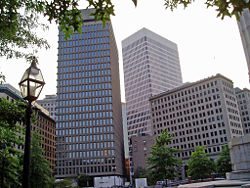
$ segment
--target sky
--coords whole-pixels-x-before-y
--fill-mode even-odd
[[[231,79],[234,83],[234,87],[245,88],[250,88],[249,82],[247,65],[236,20],[235,18],[224,18],[224,21],[217,17],[217,12],[212,8],[207,9],[203,1],[196,1],[190,5],[185,9],[181,6],[172,12],[164,7],[164,0],[138,0],[138,4],[136,8],[131,0],[114,0],[115,10],[116,15],[111,18],[119,54],[121,89],[122,102],[125,101],[123,78],[122,52],[121,41],[132,34],[144,27],[160,35],[177,44],[178,48],[181,67],[182,72],[183,82],[193,82],[215,75],[219,73]],[[49,30],[45,32],[37,31],[40,36],[48,40],[51,46],[49,50],[40,49],[37,55],[39,64],[38,66],[42,71],[46,84],[39,98],[42,99],[47,95],[56,93],[57,65],[58,29],[56,24],[52,23]],[[30,66],[24,59],[18,59],[7,60],[4,58],[0,58],[0,70],[6,77],[6,82],[17,88],[24,71]],[[84,5],[79,8],[86,8]]]

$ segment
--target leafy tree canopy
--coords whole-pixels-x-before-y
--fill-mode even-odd
[[[243,9],[247,9],[250,10],[250,1],[242,0],[206,0],[205,3],[207,6],[208,7],[215,7],[216,11],[218,12],[217,16],[222,18],[222,19],[226,16],[232,17],[230,16],[236,16],[237,19],[239,19],[239,15],[242,13]],[[190,4],[194,2],[196,0],[165,0],[165,4],[166,8],[170,8],[172,11],[178,7],[178,5],[183,5],[185,9],[189,4]]]
[[[150,175],[155,182],[159,180],[172,179],[173,179],[178,176],[177,170],[176,166],[177,167],[181,165],[181,160],[175,157],[174,153],[178,152],[179,150],[175,148],[172,148],[168,147],[168,143],[170,143],[172,139],[172,136],[168,134],[168,130],[163,130],[161,135],[157,138],[156,137],[156,142],[152,147],[152,151],[150,152],[151,156],[147,158],[147,163],[149,166],[150,171]]]
[[[1,187],[20,187],[21,185],[20,177],[22,169],[22,167],[20,164],[20,160],[22,153],[17,147],[23,145],[24,139],[20,136],[22,132],[23,133],[22,129],[20,125],[24,120],[24,116],[25,112],[23,106],[18,103],[13,103],[4,98],[0,98],[0,162],[0,181]]]
[[[77,178],[77,182],[79,187],[88,187],[89,186],[89,182],[91,179],[89,175],[85,174],[81,174],[80,177]]]
[[[16,58],[24,57],[27,58],[36,52],[40,48],[49,48],[48,42],[44,39],[39,37],[35,32],[35,28],[41,28],[44,30],[48,29],[48,26],[40,21],[39,17],[45,17],[50,22],[54,21],[59,24],[61,29],[65,34],[67,39],[75,30],[81,32],[81,27],[83,24],[83,20],[79,8],[79,0],[0,0],[0,56],[5,56],[9,58],[17,57]],[[240,0],[241,1],[233,0],[206,0],[205,3],[208,7],[215,7],[218,12],[218,16],[223,19],[226,16],[230,16],[234,15],[238,18],[243,9],[250,8],[250,1]],[[93,14],[96,20],[100,20],[104,23],[110,19],[110,15],[115,15],[112,0],[83,0],[88,3],[88,6],[82,8],[95,8],[95,12]],[[166,8],[175,9],[179,5],[184,5],[185,8],[195,0],[165,0],[165,4]],[[137,5],[137,0],[131,0],[136,5]]]
[[[35,46],[37,49],[42,47],[49,48],[47,41],[39,37],[34,31],[35,28],[41,28],[45,30],[49,28],[39,20],[39,17],[46,17],[49,22],[55,21],[58,24],[60,24],[61,30],[66,34],[66,38],[70,36],[74,31],[81,31],[81,26],[83,25],[83,21],[80,10],[78,9],[79,5],[79,0],[0,0],[0,56],[6,56],[7,58],[18,57],[29,57],[33,52],[24,52],[23,48],[24,49],[34,49]],[[87,8],[95,8],[95,12],[93,14],[96,20],[102,20],[104,24],[110,17],[110,15],[114,15],[114,6],[110,0],[87,0],[88,4],[89,4]]]
[[[59,181],[56,182],[54,187],[57,188],[72,188],[73,186],[72,187],[72,182],[70,180],[66,179]]]
[[[33,188],[48,188],[52,187],[52,183],[54,182],[52,176],[52,170],[50,167],[50,162],[46,159],[43,157],[44,151],[44,150],[41,145],[42,141],[41,139],[41,135],[37,132],[39,131],[35,131],[34,133],[33,131],[31,142],[31,162],[30,167],[31,171],[30,176],[32,177],[30,180],[30,187]]]
[[[188,166],[187,174],[192,177],[192,179],[206,178],[210,176],[213,171],[214,173],[215,166],[214,162],[206,156],[206,155],[205,151],[204,153],[205,147],[197,146],[191,156],[187,164]]]
[[[223,147],[222,150],[221,154],[220,154],[218,159],[216,161],[216,166],[218,173],[220,173],[224,175],[225,177],[226,172],[230,172],[232,171],[232,167],[230,155],[229,149],[227,144],[226,146]]]

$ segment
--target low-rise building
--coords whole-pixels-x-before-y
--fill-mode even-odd
[[[130,144],[129,142],[130,148],[129,147],[130,157],[131,175],[136,176],[140,174],[141,170],[145,169],[147,166],[146,158],[150,156],[149,152],[151,151],[151,147],[154,143],[154,136],[149,134],[141,133],[140,135],[136,136],[132,136],[130,139]]]
[[[56,101],[57,95],[53,94],[55,95],[45,95],[45,98],[41,100],[37,100],[36,102],[41,106],[47,110],[54,119],[56,119]]]

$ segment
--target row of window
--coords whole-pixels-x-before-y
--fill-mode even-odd
[[[114,138],[114,134],[91,134],[93,135],[81,136],[82,135],[74,136],[66,136],[65,139],[66,143],[73,143],[82,142],[86,142],[90,141],[91,142],[100,141],[113,140]]]
[[[98,84],[82,85],[71,85],[73,86],[68,85],[63,87],[61,85],[61,87],[59,86],[57,90],[57,92],[58,94],[68,92],[66,93],[73,92],[83,91],[102,89],[107,89],[111,88],[111,83],[100,83],[102,84]],[[95,95],[96,91],[88,91],[90,92],[86,92],[86,96],[91,97],[93,95]],[[110,81],[110,77],[109,78],[108,76],[107,81]]]
[[[89,127],[101,125],[111,125],[113,124],[113,120],[112,118],[108,118],[106,119],[99,119],[83,121],[73,121],[61,122],[57,122],[56,126],[57,130],[59,128],[65,128],[82,127]]]
[[[91,149],[102,149],[107,148],[114,147],[114,142],[94,142],[94,143],[78,144],[70,144],[65,147],[69,148],[69,150],[84,150],[88,149],[86,150]]]
[[[58,122],[59,121],[68,121],[72,120],[75,121],[73,120],[84,119],[101,118],[105,118],[112,117],[113,113],[112,111],[107,111],[105,112],[91,112],[93,113],[89,112],[83,113],[70,114],[66,114],[60,115],[62,114],[57,114],[56,118]]]
[[[89,70],[96,69],[110,68],[110,58],[108,55],[108,57],[90,58],[81,59],[71,60],[59,61],[58,63],[58,67],[64,67],[62,66],[72,67],[72,70],[75,71],[81,71],[89,69]],[[91,65],[94,64],[93,66]]]
[[[182,97],[184,97],[190,94],[196,93],[185,100],[191,99],[189,100],[191,100],[195,98],[195,97],[203,96],[203,93],[200,92],[201,90],[208,89],[207,91],[204,91],[204,95],[207,94],[214,93],[219,91],[219,88],[211,88],[213,87],[217,85],[217,80],[213,81],[209,81],[211,82],[207,83],[197,86],[190,88],[184,90],[184,89],[180,91],[161,98],[156,100],[152,101],[152,105],[158,105],[162,103],[166,103],[164,102],[168,101],[172,102],[174,98],[175,99]],[[211,89],[211,92],[210,90]],[[197,95],[198,93],[198,96]]]
[[[98,111],[101,110],[101,111],[106,110],[112,110],[112,104],[105,104],[101,105],[95,105],[83,106],[67,107],[62,108],[58,108],[57,111],[58,114],[67,113],[84,112]]]
[[[57,169],[57,175],[74,175],[78,173],[84,174],[97,173],[101,173],[106,172],[104,173],[111,172],[115,171],[115,168],[111,166],[94,166],[92,167],[85,167],[69,168],[65,168],[65,167]]]
[[[86,90],[89,90],[87,89],[92,88],[93,85],[99,86],[98,89],[102,88],[102,85],[105,83],[99,83],[102,82],[109,82],[111,81],[111,77],[109,76],[101,76],[97,77],[90,77],[78,79],[62,80],[58,80],[58,87],[61,87],[71,85],[75,85],[84,84],[81,89],[85,89],[86,86]],[[100,71],[100,73],[107,73],[110,71]],[[95,72],[100,75],[98,71]]]
[[[100,51],[85,52],[77,53],[72,53],[63,55],[59,55],[58,57],[58,61],[60,61],[74,59],[84,58],[95,57],[101,56],[101,57],[105,56],[109,56],[110,55],[110,51],[108,50],[102,50]],[[101,62],[102,62],[100,58],[99,60],[101,61],[98,61],[98,59],[99,58],[96,58],[97,61],[94,62]]]
[[[94,127],[86,128],[81,127],[69,129],[58,129],[56,130],[56,134],[57,136],[70,135],[78,135],[87,134],[104,133],[113,132],[113,126],[98,126]]]
[[[77,99],[69,100],[57,101],[57,105],[56,106],[57,108],[71,106],[88,105],[88,104],[93,105],[97,104],[100,105],[100,103],[111,103],[112,101],[112,97],[104,97],[96,98],[94,97],[92,98]],[[93,92],[87,92],[94,95],[88,95],[91,96],[95,95],[95,92],[91,93]],[[87,93],[86,91],[85,95]],[[101,108],[98,109],[101,110]]]
[[[221,151],[221,147],[223,146],[216,146],[214,147],[210,147],[206,149],[205,148],[205,153],[216,153]],[[191,156],[193,151],[184,151],[182,152],[177,153],[174,155],[180,158],[183,157],[189,157]],[[200,145],[200,142],[195,142],[196,147],[197,146]],[[194,147],[194,144],[193,145]]]
[[[91,45],[81,46],[77,46],[73,48],[72,47],[64,48],[59,48],[58,50],[58,54],[60,55],[68,53],[84,52],[91,51],[101,50],[105,50],[109,49],[109,44],[105,44],[107,43],[103,44],[97,44]],[[78,41],[75,42],[78,43]]]

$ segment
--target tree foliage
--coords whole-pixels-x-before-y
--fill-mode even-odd
[[[168,147],[168,143],[170,143],[172,139],[172,136],[168,134],[167,130],[163,130],[161,135],[157,138],[156,137],[156,142],[152,147],[152,151],[150,152],[151,156],[147,158],[147,163],[149,166],[150,171],[150,175],[154,181],[161,180],[170,179],[174,179],[177,175],[178,177],[177,170],[176,166],[177,167],[181,165],[181,160],[175,157],[174,153],[178,152],[179,150],[175,148],[172,148]]]
[[[1,187],[21,187],[20,175],[22,170],[22,167],[19,160],[22,156],[21,150],[18,150],[18,146],[22,146],[24,141],[22,137],[21,138],[22,129],[20,125],[24,120],[24,116],[25,112],[23,107],[18,103],[14,103],[10,102],[4,98],[1,98],[0,101],[0,159],[1,163],[0,165],[1,183]]]
[[[222,18],[222,19],[226,16],[230,16],[228,17],[235,16],[238,20],[244,8],[250,10],[250,1],[242,0],[206,0],[205,3],[207,7],[214,7],[218,13],[217,16]],[[190,4],[194,2],[196,0],[165,0],[165,4],[166,8],[170,8],[172,11],[178,7],[178,5],[183,5],[185,9],[189,4]]]
[[[226,147],[225,145],[222,149],[221,155],[220,153],[218,160],[217,158],[216,163],[217,172],[223,174],[225,177],[226,172],[230,172],[232,171],[232,167],[230,155],[229,149],[227,144]]]
[[[31,142],[31,157],[30,170],[31,168],[30,177],[31,175],[30,183],[30,187],[33,188],[48,188],[52,187],[53,180],[52,175],[52,170],[50,167],[50,162],[46,159],[43,157],[44,151],[44,150],[41,145],[41,138],[40,134],[36,131],[34,133],[33,131]]]
[[[89,182],[91,179],[89,175],[85,174],[81,174],[80,177],[77,178],[77,182],[79,187],[88,187],[89,186]]]
[[[192,179],[206,178],[210,176],[213,171],[214,173],[215,167],[215,165],[213,161],[207,157],[205,151],[204,153],[205,147],[197,146],[191,156],[187,164],[188,166],[187,174],[192,177]]]
[[[54,187],[57,188],[72,188],[73,186],[72,187],[72,182],[70,180],[66,179],[59,181],[56,182]]]
[[[49,49],[49,45],[46,40],[39,37],[35,32],[36,27],[45,30],[49,27],[40,21],[39,17],[46,17],[49,22],[55,21],[56,23],[60,25],[61,30],[65,33],[66,39],[75,31],[81,31],[81,26],[83,25],[83,21],[80,10],[78,9],[79,5],[79,0],[0,0],[0,56],[6,56],[7,58],[20,57],[29,57],[37,51],[31,51],[27,52],[28,48],[33,50],[44,47]],[[110,15],[114,15],[114,6],[110,0],[87,0],[88,4],[89,4],[87,8],[95,8],[93,15],[97,21],[102,19],[103,23],[110,19]]]
[[[49,44],[45,39],[41,38],[35,33],[35,29],[40,28],[44,30],[48,29],[48,25],[41,22],[39,18],[44,16],[50,23],[53,21],[60,25],[61,30],[65,33],[66,38],[69,38],[74,31],[81,31],[81,26],[83,25],[83,21],[79,7],[79,0],[0,0],[0,56],[5,56],[8,58],[13,58],[28,57],[36,53],[37,49],[45,47],[46,49],[49,48]],[[208,7],[215,7],[218,12],[218,16],[223,19],[226,16],[230,16],[234,15],[238,18],[244,8],[250,8],[250,1],[240,0],[241,1],[233,0],[206,0],[205,3]],[[100,20],[104,23],[110,19],[110,15],[115,15],[114,10],[114,5],[111,0],[83,0],[89,5],[82,8],[95,8],[95,12],[92,14],[96,20]],[[165,4],[166,8],[175,9],[179,5],[184,5],[185,8],[195,0],[165,0]],[[137,5],[137,0],[132,0],[135,6]]]

